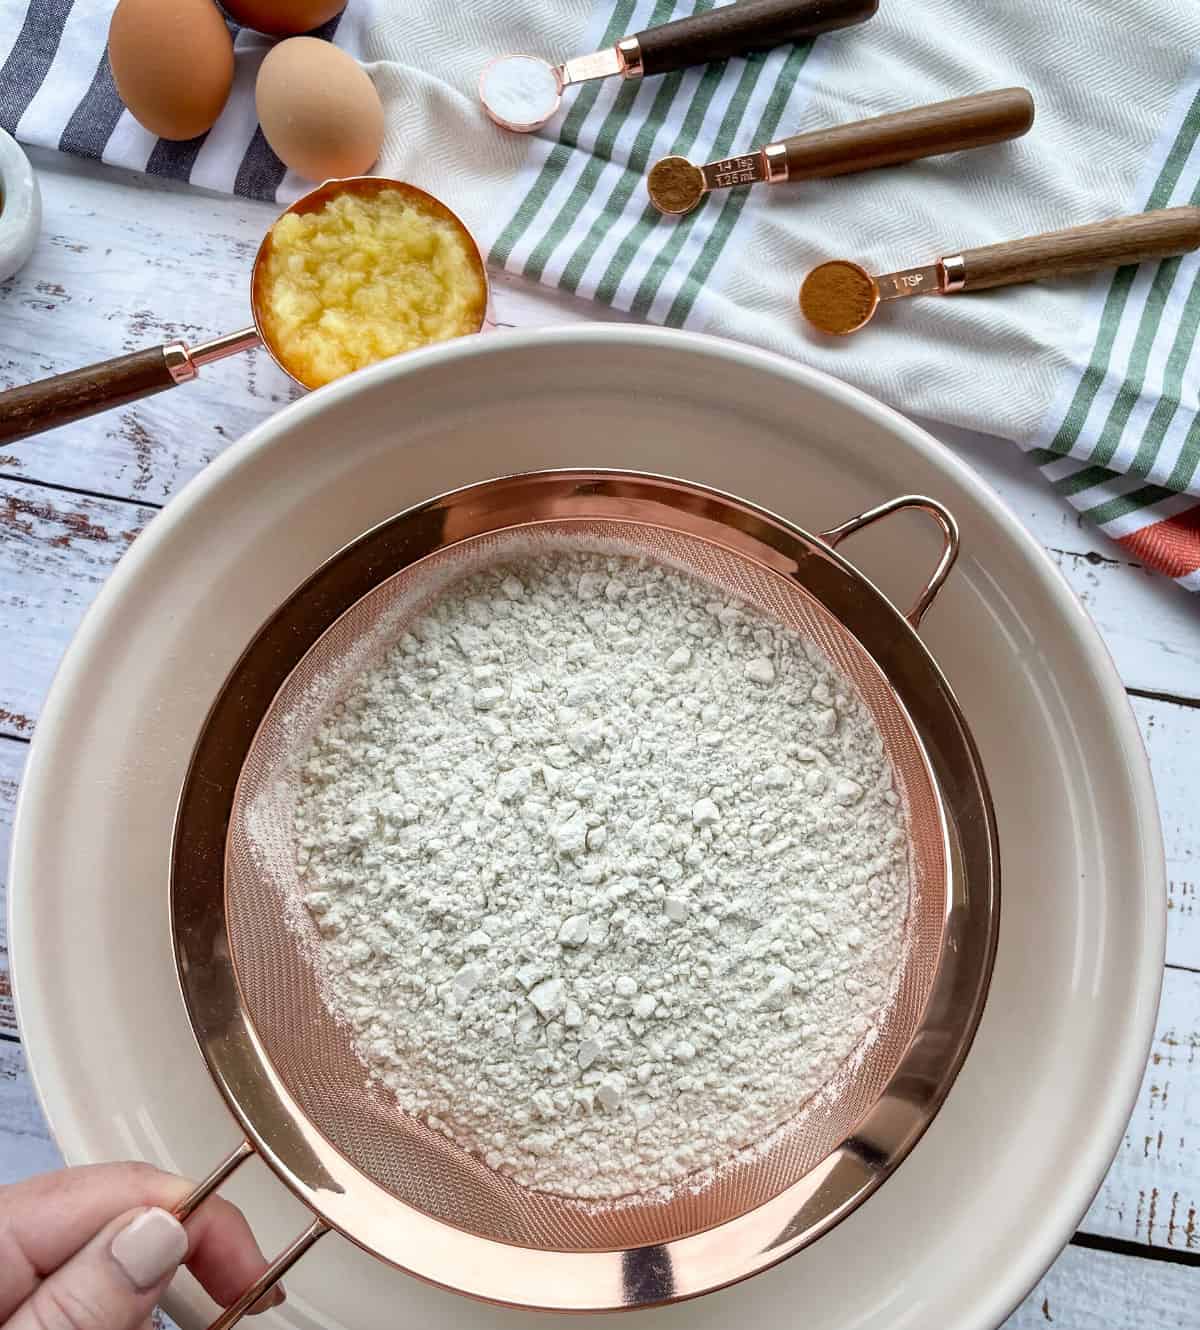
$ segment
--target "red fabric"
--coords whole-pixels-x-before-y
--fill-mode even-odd
[[[1120,538],[1118,542],[1141,562],[1172,578],[1184,577],[1200,568],[1200,503],[1197,506]]]

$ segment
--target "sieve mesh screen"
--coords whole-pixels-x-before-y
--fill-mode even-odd
[[[879,1098],[917,1030],[936,975],[946,914],[948,863],[940,802],[921,746],[900,701],[872,658],[841,623],[797,582],[698,535],[617,519],[583,518],[517,526],[462,540],[386,578],[342,615],[302,658],[274,699],[256,734],[240,776],[229,825],[225,880],[230,949],[245,1005],[269,1059],[306,1117],[348,1161],[399,1200],[440,1221],[486,1238],[544,1250],[611,1250],[667,1241],[723,1223],[785,1190],[840,1145]],[[532,1191],[507,1179],[401,1110],[387,1092],[369,1081],[348,1029],[334,1021],[322,1000],[317,957],[320,936],[303,906],[291,836],[300,762],[329,706],[451,582],[485,565],[564,543],[571,548],[646,556],[679,569],[748,604],[811,639],[853,686],[879,728],[907,815],[911,857],[911,889],[904,956],[891,999],[877,1026],[820,1094],[796,1106],[795,1116],[759,1146],[743,1152],[714,1173],[680,1184],[669,1193],[597,1203]]]

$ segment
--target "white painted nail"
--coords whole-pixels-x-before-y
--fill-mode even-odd
[[[188,1248],[188,1238],[183,1226],[165,1210],[152,1208],[139,1215],[113,1239],[110,1249],[113,1258],[136,1288],[142,1292],[154,1287],[183,1260]]]

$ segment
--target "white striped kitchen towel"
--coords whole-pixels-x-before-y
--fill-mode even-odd
[[[825,369],[910,412],[1008,437],[1026,449],[1061,493],[1143,561],[1200,590],[1200,256],[947,300],[911,300],[889,307],[860,335],[833,343],[812,335],[796,313],[797,282],[814,262],[843,254],[882,272],[981,244],[1200,198],[1200,4],[1143,0],[884,0],[872,21],[806,44],[641,82],[608,81],[569,91],[561,113],[536,137],[508,135],[484,119],[473,93],[480,66],[491,53],[519,49],[562,60],[683,13],[710,8],[715,0],[498,0],[457,9],[440,0],[356,0],[322,33],[363,61],[384,98],[388,126],[379,170],[415,181],[443,197],[473,225],[496,266],[668,325],[711,331],[764,345]],[[188,144],[163,144],[141,130],[117,102],[103,51],[111,0],[0,0],[0,123],[22,139],[250,196],[288,200],[305,187],[272,156],[254,122],[252,82],[269,40],[236,31],[237,77],[229,106],[208,136]],[[706,161],[812,128],[1014,83],[1031,88],[1039,111],[1033,132],[1015,143],[838,180],[716,193],[682,221],[659,217],[646,203],[645,171],[669,151]]]

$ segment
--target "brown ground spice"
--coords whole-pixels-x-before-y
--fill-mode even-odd
[[[648,187],[652,200],[666,212],[679,213],[689,211],[699,200],[703,192],[703,175],[694,164],[679,156],[669,156],[658,161],[651,170],[648,181]]]
[[[860,268],[846,261],[836,260],[821,264],[810,272],[803,282],[800,292],[800,307],[806,318],[824,332],[838,334],[851,333],[868,319],[873,310],[876,298],[874,284]]]

